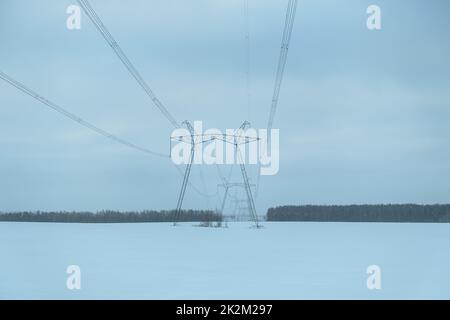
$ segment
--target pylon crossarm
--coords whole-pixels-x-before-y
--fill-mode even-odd
[[[231,144],[239,144],[237,145],[247,144],[252,142],[256,142],[261,140],[261,138],[252,136],[234,135],[210,134],[193,134],[195,135],[172,136],[170,137],[171,141],[183,142],[191,144],[193,140],[195,145],[213,141],[218,140]]]

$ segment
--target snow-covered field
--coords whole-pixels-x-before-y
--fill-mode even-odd
[[[186,224],[176,227],[163,223],[133,224],[65,224],[33,223],[0,223],[0,298],[87,299],[277,299],[343,298],[370,299],[413,298],[450,298],[450,224],[302,223],[264,223],[265,229],[251,229],[249,223],[231,223],[228,229],[201,228]],[[81,290],[69,290],[66,286],[66,267],[77,264],[81,269]],[[367,275],[366,270],[369,265],[378,265],[381,269],[381,290],[368,290],[366,284]]]

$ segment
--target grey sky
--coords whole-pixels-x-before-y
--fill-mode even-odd
[[[449,2],[442,0],[426,1],[300,0],[275,124],[281,134],[280,167],[279,175],[263,177],[257,207],[262,215],[268,206],[311,203],[450,203],[450,81]],[[263,128],[267,122],[287,0],[250,0],[251,73],[251,109],[246,107],[244,16],[244,0],[146,1],[90,0],[92,5],[156,94],[178,120],[203,120],[205,127],[236,128],[247,118],[255,128]],[[62,117],[4,82],[0,82],[0,211],[19,210],[73,210],[174,208],[182,179],[169,161],[141,154],[96,135]],[[66,30],[66,7],[76,1],[50,1],[0,0],[0,69],[56,103],[109,131],[153,150],[168,152],[171,127],[136,84],[86,16],[82,15],[82,30]],[[382,12],[382,31],[369,31],[366,27],[366,7],[371,4],[380,5]],[[207,199],[188,189],[185,207],[215,208],[219,197]],[[202,171],[208,193],[215,193],[219,182],[216,168],[203,166]],[[192,173],[193,183],[203,191],[200,168],[195,166]],[[234,176],[238,180],[238,168],[233,168]],[[255,168],[248,168],[254,178]]]

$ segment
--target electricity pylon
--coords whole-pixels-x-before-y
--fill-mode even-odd
[[[188,182],[191,169],[195,154],[195,145],[216,140],[220,140],[224,142],[234,144],[243,179],[243,183],[242,184],[245,189],[247,197],[247,201],[250,215],[254,221],[257,228],[260,227],[257,216],[252,193],[244,162],[239,146],[251,142],[260,140],[259,138],[243,136],[243,132],[247,129],[250,124],[247,120],[231,135],[227,134],[205,134],[203,133],[197,134],[189,121],[185,120],[182,124],[186,126],[189,132],[188,136],[171,137],[171,141],[174,140],[181,142],[188,143],[191,145],[189,161],[186,166],[186,167],[180,192],[178,199],[173,225],[176,226],[179,220],[182,206]]]
[[[224,195],[221,206],[221,210],[220,211],[222,215],[224,212],[225,205],[228,198],[228,194],[231,188],[236,188],[234,187],[240,188],[238,187],[245,188],[245,184],[243,183],[231,183],[224,179],[224,183],[216,185],[219,187],[223,187],[224,189]],[[250,187],[256,187],[256,184],[250,184]],[[250,208],[248,206],[249,213],[251,217],[251,215]]]
[[[237,201],[237,214],[235,214],[235,219],[237,219],[239,221],[243,221],[245,217],[245,214],[248,214],[248,204],[246,199],[242,199]],[[251,218],[250,216],[247,217]]]
[[[235,221],[243,221],[244,216],[251,220],[252,218],[249,214],[248,202],[247,199],[243,199],[236,197],[230,197],[230,205],[233,207],[231,216],[232,216]]]

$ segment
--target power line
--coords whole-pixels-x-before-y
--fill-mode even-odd
[[[130,142],[108,132],[96,126],[85,120],[43,97],[16,80],[12,78],[0,70],[0,78],[11,85],[15,87],[26,94],[32,97],[54,110],[73,121],[115,142],[119,143],[128,147],[147,154],[160,157],[168,158],[167,154],[156,152],[149,149],[138,146]],[[218,193],[218,191],[214,194],[209,195],[202,192],[189,181],[189,184],[195,192],[204,197],[209,197],[207,198],[215,197]],[[180,174],[183,175],[178,166],[174,166]]]
[[[133,77],[149,97],[155,105],[174,127],[176,128],[180,127],[175,119],[156,96],[123,51],[117,42],[103,23],[98,15],[87,0],[77,0],[81,7],[100,33]],[[209,195],[202,192],[189,181],[188,184],[195,192],[204,197],[208,198],[216,196],[218,194]],[[178,172],[183,176],[183,174],[177,166],[175,166]]]
[[[245,62],[246,84],[246,95],[247,105],[248,119],[250,122],[251,107],[250,84],[250,42],[249,19],[249,0],[244,0],[244,4],[245,36]]]
[[[282,40],[276,75],[271,106],[268,119],[267,130],[268,134],[270,134],[275,116],[277,108],[282,81],[286,64],[288,51],[296,12],[297,4],[297,0],[289,0],[287,9],[286,13],[285,24],[283,32]],[[255,193],[255,197],[257,197],[259,189],[261,173],[260,172],[261,164],[258,165],[257,185]],[[270,143],[270,139],[269,137],[268,143]]]
[[[5,72],[0,71],[0,78],[21,91],[30,96],[66,117],[79,124],[109,139],[133,149],[149,154],[156,156],[167,158],[168,155],[153,151],[149,149],[138,146],[130,142],[108,132],[96,126],[85,120],[43,97],[38,94],[21,83],[4,73]]]
[[[167,119],[176,129],[180,126],[175,119],[157,97],[125,54],[117,42],[110,33],[97,14],[91,6],[87,0],[77,0],[80,5],[83,9],[86,14],[118,57],[130,73],[140,86],[150,98],[154,104]]]
[[[278,103],[279,96],[281,85],[283,78],[287,57],[295,16],[297,4],[297,0],[289,0],[283,33],[282,41],[275,82],[272,100],[268,123],[267,127],[269,132],[272,127]]]
[[[201,196],[208,198],[212,198],[217,196],[218,192],[218,190],[213,194],[207,194],[203,192],[198,188],[190,181],[187,182],[187,183],[195,192]],[[182,178],[184,176],[184,174],[180,168],[178,167],[180,166],[175,165],[175,166],[176,169]]]
[[[204,177],[203,173],[202,166],[199,166],[199,175],[202,185],[203,191],[206,193],[208,189],[207,188]],[[206,197],[206,203],[208,208],[211,208],[211,204],[210,199],[209,197]]]

